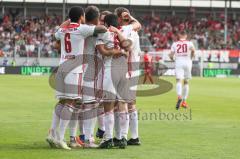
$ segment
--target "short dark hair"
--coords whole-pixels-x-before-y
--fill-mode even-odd
[[[100,16],[105,15],[105,16],[109,14],[112,14],[112,12],[105,10],[106,11],[102,11],[100,15]]]
[[[114,27],[118,27],[118,17],[114,14],[109,14],[107,15],[106,15],[104,19],[104,23],[107,24],[107,27],[114,26]]]
[[[119,17],[121,17],[122,13],[125,12],[130,13],[128,9],[123,7],[119,7],[114,10],[114,14],[115,14]]]
[[[73,22],[78,22],[81,16],[84,16],[84,9],[83,8],[79,6],[74,6],[76,7],[72,7],[69,12],[69,17],[72,23]]]
[[[179,33],[181,35],[187,35],[188,34],[186,30],[180,30]]]
[[[94,20],[99,18],[100,13],[98,8],[95,6],[88,6],[85,10],[85,18],[87,22],[90,22]]]

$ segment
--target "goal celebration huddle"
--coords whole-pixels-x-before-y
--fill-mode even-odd
[[[94,6],[90,6],[84,9],[80,7],[72,7],[69,12],[69,19],[56,28],[55,38],[60,41],[58,47],[61,47],[61,57],[58,69],[54,76],[55,80],[56,97],[59,100],[53,111],[52,123],[46,140],[52,148],[53,147],[69,150],[73,148],[99,148],[103,149],[116,148],[125,148],[129,145],[141,145],[138,132],[138,116],[136,104],[136,89],[140,72],[140,62],[141,52],[138,32],[141,28],[139,21],[132,16],[127,8],[120,7],[115,9],[113,13],[109,11],[100,12],[98,8]],[[189,90],[188,81],[191,77],[191,60],[194,55],[194,47],[191,42],[187,41],[186,31],[179,31],[180,40],[172,46],[170,57],[174,60],[174,54],[176,63],[177,92],[178,98],[176,108],[182,107],[187,108],[188,106],[186,102]],[[66,131],[69,131],[69,141],[64,139]],[[95,138],[101,139],[100,143],[96,145]],[[96,127],[98,132],[93,133]],[[182,90],[182,79],[184,83]]]

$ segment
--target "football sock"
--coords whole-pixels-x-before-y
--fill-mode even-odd
[[[61,112],[60,117],[59,132],[59,139],[60,141],[64,141],[64,137],[66,129],[71,119],[72,115],[73,109],[68,106],[64,105],[64,106]]]
[[[135,139],[138,138],[138,115],[137,110],[132,111],[134,112],[129,113],[129,126],[131,134],[131,138]]]
[[[115,133],[115,137],[120,140],[121,138],[120,128],[119,117],[119,112],[114,112],[114,125]]]
[[[114,116],[113,112],[107,112],[106,111],[104,120],[105,128],[105,132],[104,136],[106,140],[112,139],[113,137],[114,120]]]
[[[60,114],[62,110],[63,106],[62,104],[58,103],[55,108],[53,114],[51,128],[51,132],[53,136],[53,137],[57,137],[57,130],[59,125],[60,119]]]
[[[180,81],[176,83],[176,90],[178,97],[181,97],[182,95],[182,83]]]
[[[187,99],[189,92],[189,84],[184,84],[183,89],[183,100],[185,101]]]
[[[98,110],[98,114],[97,118],[98,122],[98,128],[102,130],[103,131],[105,131],[104,118],[104,108],[103,107],[99,107]]]
[[[69,123],[69,128],[70,136],[75,137],[77,136],[77,132],[78,120],[71,120]]]
[[[129,116],[128,112],[122,111],[124,112],[119,112],[119,125],[121,137],[123,137],[127,139],[127,137],[129,126]]]

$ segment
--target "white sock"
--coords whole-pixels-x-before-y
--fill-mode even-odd
[[[105,134],[104,132],[105,138],[106,140],[111,139],[113,138],[113,134],[114,122],[114,116],[113,112],[109,112],[105,113],[104,123],[105,125]]]
[[[89,118],[91,119],[86,119],[83,121],[83,125],[84,129],[85,140],[87,140],[91,139],[92,135],[93,136],[96,120],[96,118]]]
[[[181,97],[182,95],[182,83],[180,81],[176,83],[176,90],[178,97]]]
[[[115,133],[115,137],[120,140],[122,138],[120,130],[119,115],[120,115],[119,112],[114,112],[114,125]]]
[[[129,125],[131,134],[131,138],[135,139],[139,137],[138,134],[138,115],[137,110],[132,111],[134,112],[129,113]]]
[[[71,120],[69,123],[69,129],[70,135],[69,133],[70,137],[76,137],[77,135],[77,134],[78,120]]]
[[[64,141],[64,137],[66,130],[67,127],[71,119],[72,115],[73,109],[67,106],[64,106],[61,112],[60,118],[59,131],[59,139],[60,141]]]
[[[70,121],[71,120],[64,120],[60,119],[59,135],[59,139],[60,141],[64,141],[64,137],[65,135],[66,129]]]
[[[104,131],[105,131],[104,118],[104,108],[103,107],[99,107],[98,110],[98,114],[97,118],[98,122],[98,128]]]
[[[189,84],[184,84],[183,89],[183,100],[186,100],[188,96],[189,92]]]
[[[120,130],[121,137],[123,137],[127,139],[128,130],[129,128],[129,116],[128,112],[119,112],[119,122],[120,128],[119,126]]]
[[[63,105],[61,104],[57,104],[53,112],[52,121],[51,128],[51,132],[53,136],[54,137],[58,137],[57,132],[59,125],[60,119],[59,115],[60,116],[61,111],[63,107]]]

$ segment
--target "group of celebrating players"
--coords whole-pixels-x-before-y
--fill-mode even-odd
[[[78,7],[72,7],[69,12],[69,19],[61,24],[57,29],[55,36],[60,42],[61,50],[61,55],[60,64],[55,75],[56,85],[56,96],[59,100],[54,110],[53,115],[52,124],[46,139],[50,146],[69,150],[73,148],[85,147],[86,148],[99,148],[106,149],[115,147],[124,148],[128,145],[140,145],[138,133],[138,115],[136,107],[136,87],[138,83],[140,56],[141,53],[138,32],[141,28],[141,24],[134,18],[130,14],[127,8],[120,7],[115,9],[114,13],[107,11],[100,12],[96,6],[90,6],[85,9]],[[188,81],[191,77],[192,59],[194,55],[194,47],[192,43],[186,40],[187,36],[186,32],[180,30],[179,34],[180,40],[172,45],[170,56],[173,60],[175,55],[176,66],[177,90],[178,99],[176,107],[177,109],[188,106],[186,102],[189,90]],[[101,142],[97,145],[94,139],[94,130],[97,123],[98,128],[96,133],[96,137],[100,138]],[[70,141],[68,145],[64,138],[67,127],[69,129]],[[131,138],[127,141],[128,131],[131,133]],[[80,135],[76,134],[79,126]],[[185,82],[182,86],[182,78]]]
[[[141,28],[141,24],[136,19],[132,17],[127,9],[122,7],[116,8],[114,14],[108,11],[104,11],[100,13],[98,8],[94,6],[90,6],[85,9],[78,7],[72,7],[69,12],[69,19],[61,24],[56,31],[55,36],[60,42],[61,46],[61,58],[59,67],[55,76],[56,82],[56,95],[59,100],[53,113],[52,125],[46,140],[51,146],[69,150],[72,148],[84,147],[93,148],[110,148],[115,147],[124,148],[128,145],[140,145],[138,134],[138,121],[135,98],[136,98],[135,91],[130,91],[130,85],[133,86],[133,80],[137,82],[136,78],[131,78],[137,69],[140,58],[140,48],[138,32]],[[99,145],[96,145],[94,139],[94,129],[97,121],[98,124],[97,137],[102,139]],[[66,128],[69,127],[70,133],[70,144],[66,143],[64,139]],[[131,133],[131,139],[127,140],[128,130],[130,129]],[[77,135],[77,129],[78,125],[80,130],[80,136]]]

